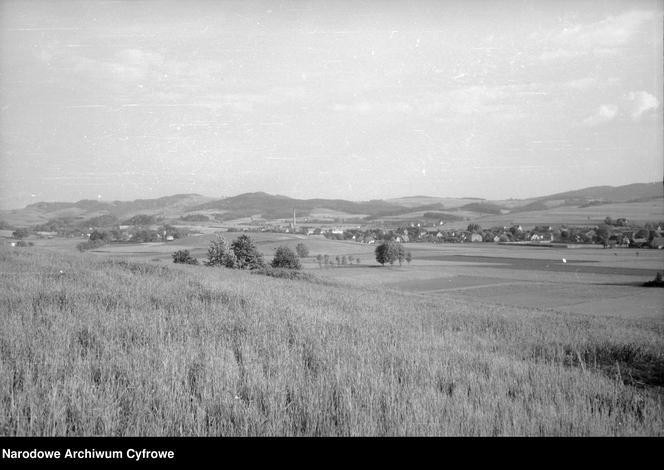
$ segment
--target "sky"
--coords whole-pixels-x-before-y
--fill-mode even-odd
[[[188,193],[219,197],[259,191],[299,198],[341,198],[355,201],[418,195],[448,197],[527,198],[591,186],[663,181],[663,1],[508,1],[225,1],[0,1],[0,209],[17,208],[39,201],[124,200]]]

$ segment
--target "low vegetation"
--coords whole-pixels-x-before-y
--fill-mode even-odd
[[[280,268],[300,270],[302,267],[300,260],[297,254],[285,246],[279,246],[276,251],[273,259],[271,265],[274,268]]]
[[[663,276],[661,272],[658,272],[653,280],[645,282],[643,285],[645,286],[643,287],[664,287],[664,283]]]
[[[191,256],[189,250],[179,250],[172,254],[174,264],[186,264],[197,265],[199,260]]]
[[[99,248],[109,243],[102,239],[90,239],[86,241],[77,244],[77,249],[80,251],[86,251]]]
[[[664,435],[664,328],[661,321],[587,315],[579,316],[543,310],[485,305],[441,296],[434,300],[389,291],[328,284],[313,279],[295,280],[250,275],[254,271],[208,269],[182,264],[156,265],[122,260],[105,260],[85,254],[62,255],[38,249],[16,250],[0,247],[0,276],[0,435],[223,436],[239,435],[332,436],[361,435]]]

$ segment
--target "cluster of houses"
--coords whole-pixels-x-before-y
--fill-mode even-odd
[[[352,240],[363,243],[372,244],[388,239],[404,243],[422,242],[437,243],[481,243],[488,242],[509,244],[513,243],[522,244],[549,244],[553,243],[568,244],[601,244],[607,247],[641,247],[664,248],[664,232],[660,226],[653,229],[628,227],[613,227],[609,229],[598,227],[566,227],[538,226],[531,229],[525,229],[520,225],[515,225],[508,227],[495,227],[483,230],[477,226],[470,230],[441,230],[434,227],[430,228],[410,227],[387,231],[376,229],[343,231],[343,239]],[[323,233],[327,238],[338,238],[331,230]]]
[[[362,228],[358,226],[323,226],[315,227],[299,226],[295,227],[291,224],[273,225],[265,224],[253,229],[262,232],[295,233],[311,236],[322,236],[329,239],[346,240],[369,244],[375,244],[387,239],[403,243],[425,242],[432,243],[486,243],[519,244],[599,244],[609,247],[643,247],[664,248],[664,232],[661,225],[654,227],[648,224],[645,228],[625,225],[613,226],[605,225],[588,227],[562,226],[537,226],[528,229],[518,224],[507,226],[484,229],[475,224],[469,225],[467,229],[451,229],[445,230],[439,225],[423,227],[415,224],[394,229],[388,229],[384,227]]]
[[[331,239],[352,241],[368,244],[375,244],[385,240],[392,240],[403,243],[423,242],[436,243],[488,243],[549,244],[553,243],[570,244],[600,244],[606,247],[640,247],[664,248],[664,223],[639,226],[630,223],[625,219],[605,219],[605,223],[597,226],[556,226],[542,225],[527,229],[518,224],[482,229],[478,224],[470,223],[466,229],[446,229],[440,224],[425,227],[415,223],[391,229],[383,226],[364,226],[348,224],[321,224],[315,227],[310,224],[297,224],[294,216],[292,221],[271,224],[264,220],[254,221],[241,229],[245,231],[253,231],[302,234],[308,236],[319,236]],[[52,238],[56,236],[73,236],[91,240],[102,239],[107,242],[142,242],[171,241],[188,235],[187,230],[166,224],[149,216],[139,216],[132,218],[123,225],[115,224],[105,227],[87,227],[79,222],[75,225],[56,220],[33,228],[31,235],[41,238]],[[0,230],[6,232],[5,242],[17,244],[18,240],[10,238],[11,230]]]

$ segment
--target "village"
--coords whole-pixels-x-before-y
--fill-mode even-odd
[[[0,230],[0,240],[11,246],[28,246],[29,239],[79,238],[87,242],[82,251],[110,243],[131,243],[170,242],[193,235],[214,232],[256,232],[285,233],[325,239],[353,241],[358,243],[373,244],[388,240],[404,243],[492,243],[508,245],[621,248],[664,248],[664,233],[661,223],[632,224],[625,218],[613,219],[607,216],[601,224],[584,226],[567,224],[525,226],[517,223],[506,226],[483,228],[477,223],[470,222],[465,228],[447,228],[443,220],[427,225],[419,220],[400,224],[378,223],[366,223],[350,224],[341,219],[318,220],[312,221],[305,217],[299,224],[294,211],[292,220],[284,219],[269,221],[256,217],[248,220],[228,221],[221,223],[212,222],[206,217],[183,216],[178,219],[168,219],[151,215],[139,214],[121,223],[115,218],[103,216],[83,221],[71,219],[55,219],[43,224],[27,227],[13,227],[3,224],[4,230]]]

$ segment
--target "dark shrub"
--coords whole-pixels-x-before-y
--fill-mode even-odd
[[[658,272],[655,277],[655,279],[644,283],[643,286],[648,287],[664,287],[664,281],[662,278],[662,273]]]
[[[295,280],[303,280],[315,282],[316,278],[310,274],[302,271],[290,269],[280,268],[273,268],[268,266],[264,268],[251,271],[252,274],[257,274],[264,275],[277,278]]]
[[[257,248],[253,240],[248,235],[243,234],[234,241],[231,246],[237,260],[237,267],[250,270],[257,269],[265,268],[265,263],[263,256]]]
[[[222,235],[218,235],[215,239],[211,241],[208,250],[208,260],[206,264],[209,266],[221,266],[229,268],[233,268],[238,267],[237,259],[234,252],[231,248],[226,239]]]
[[[300,259],[298,257],[296,253],[295,253],[287,247],[283,246],[279,246],[277,250],[271,265],[274,268],[282,268],[299,270],[301,267]]]
[[[172,254],[173,260],[174,263],[187,264],[197,265],[199,261],[191,256],[189,250],[179,250]]]
[[[89,240],[85,242],[79,243],[76,248],[80,251],[85,251],[98,248],[103,246],[107,244],[103,239],[98,239],[94,240]]]

